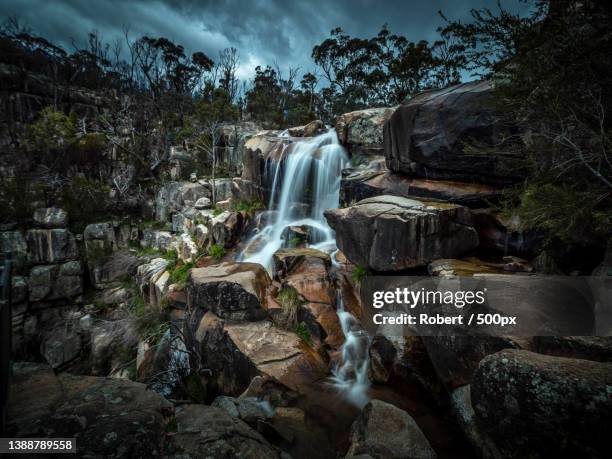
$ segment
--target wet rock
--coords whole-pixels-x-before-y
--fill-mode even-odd
[[[426,265],[437,258],[452,257],[475,248],[478,244],[478,236],[471,224],[471,217],[468,209],[459,205],[427,202],[392,196],[382,196],[363,200],[348,208],[326,210],[325,216],[330,226],[335,230],[338,246],[352,263],[378,271],[394,271]]]
[[[289,135],[293,137],[313,137],[321,134],[325,132],[326,130],[325,124],[320,120],[315,120],[305,125],[296,127],[289,128],[288,131]]]
[[[39,227],[48,229],[55,228],[65,228],[68,223],[68,215],[65,210],[55,207],[49,207],[47,208],[42,208],[36,209],[33,216],[34,224]]]
[[[388,458],[412,458],[416,459],[435,458],[436,454],[412,417],[404,411],[388,403],[377,400],[373,400],[366,405],[357,419],[351,427],[350,444],[346,458],[365,454],[377,459]]]
[[[75,239],[71,232],[66,229],[33,229],[27,231],[26,236],[30,261],[35,264],[56,263],[74,260],[79,256]]]
[[[385,123],[391,116],[397,107],[382,107],[355,111],[343,114],[339,116],[336,122],[335,129],[339,140],[347,149],[353,155],[364,155],[369,156],[382,154],[383,150],[383,130]]]
[[[214,243],[225,247],[229,248],[236,244],[243,228],[244,218],[240,212],[235,212],[225,211],[211,220],[211,236]]]
[[[475,374],[471,392],[472,401],[479,425],[489,434],[505,457],[606,457],[609,451],[608,432],[608,422],[612,415],[612,399],[609,394],[612,381],[612,363],[603,363],[559,357],[547,356],[526,351],[505,350],[484,358]]]
[[[57,438],[78,438],[78,450],[80,455],[90,457],[156,457],[161,455],[166,424],[173,411],[171,403],[142,384],[124,380],[86,376],[75,376],[63,373],[56,377],[48,367],[35,364],[15,364],[15,378],[12,382],[8,419],[8,431],[15,437],[35,436]]]
[[[273,447],[258,433],[241,420],[231,416],[223,408],[201,405],[186,405],[176,410],[177,433],[172,436],[171,457],[181,458],[202,457],[260,459],[277,459],[281,457],[280,452]]]
[[[265,307],[267,294],[271,281],[266,271],[261,265],[252,263],[223,263],[204,268],[195,268],[190,271],[188,286],[188,305],[190,309],[198,309],[205,312],[211,311],[220,317],[235,320],[257,320],[266,316]]]
[[[285,149],[295,141],[288,137],[278,137],[277,133],[265,132],[261,132],[248,140],[245,144],[244,169],[241,178],[252,182],[255,186],[262,187],[268,186],[265,175],[266,168],[271,166],[272,163],[278,162]]]
[[[370,374],[373,381],[384,383],[388,382],[394,371],[394,366],[397,359],[398,351],[391,341],[381,335],[375,335],[372,340],[369,350],[370,360]]]
[[[501,191],[497,188],[488,185],[442,180],[431,180],[422,178],[408,177],[402,174],[395,173],[384,170],[374,171],[368,168],[357,168],[341,180],[341,201],[347,205],[368,198],[383,195],[391,195],[412,198],[431,199],[471,206],[478,206],[498,199]]]
[[[35,266],[31,269],[28,282],[29,286],[29,297],[30,301],[34,302],[46,300],[53,300],[63,298],[72,298],[79,295],[83,292],[83,270],[80,261],[73,261],[60,264]]]
[[[393,171],[426,178],[466,181],[475,181],[485,183],[506,183],[520,180],[526,173],[520,166],[521,157],[517,155],[489,153],[485,155],[472,152],[465,145],[475,141],[488,145],[499,144],[509,133],[494,107],[492,85],[490,81],[477,81],[452,86],[442,89],[423,92],[409,99],[398,108],[385,125],[384,132],[385,155],[389,169]]]

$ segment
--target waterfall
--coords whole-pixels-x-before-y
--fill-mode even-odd
[[[339,207],[341,172],[348,162],[344,149],[339,143],[335,131],[331,129],[317,137],[301,139],[286,146],[279,159],[266,165],[265,178],[271,185],[271,196],[267,207],[271,215],[267,225],[251,238],[239,257],[241,261],[259,263],[272,273],[272,257],[277,250],[289,246],[287,228],[309,226],[309,246],[331,254],[332,263],[337,266],[334,255],[337,250],[334,232],[327,224],[323,214],[325,210]],[[341,349],[342,360],[332,371],[331,383],[346,396],[349,401],[360,407],[364,406],[368,400],[369,337],[352,314],[346,310],[341,295],[337,295],[337,314],[345,339]],[[288,136],[285,130],[281,136]]]

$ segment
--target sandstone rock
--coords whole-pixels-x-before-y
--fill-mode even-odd
[[[388,458],[411,458],[415,459],[436,458],[436,454],[412,417],[404,411],[388,403],[377,400],[373,400],[366,405],[357,419],[351,427],[350,445],[346,458],[365,454],[377,459]]]
[[[493,105],[492,94],[492,84],[488,81],[478,81],[451,86],[443,89],[426,91],[413,97],[400,106],[385,125],[384,132],[385,157],[390,170],[427,178],[496,183],[505,183],[520,180],[525,173],[520,166],[520,157],[506,153],[497,155],[490,153],[473,153],[464,145],[475,141],[489,145],[499,144],[508,133]]]
[[[237,212],[224,211],[224,212],[215,217],[211,221],[211,236],[214,243],[228,248],[232,247],[237,241],[242,231],[244,220],[241,213]]]
[[[15,437],[35,436],[57,438],[77,438],[79,455],[90,457],[159,457],[163,450],[163,439],[167,420],[172,413],[172,405],[161,396],[147,389],[145,385],[124,380],[86,376],[75,376],[64,373],[56,376],[45,366],[33,364],[16,364],[12,383],[8,419],[8,431]]]
[[[474,376],[471,393],[473,406],[480,426],[489,434],[505,457],[606,457],[609,451],[608,436],[608,421],[612,415],[612,399],[609,394],[612,381],[612,363],[601,363],[584,360],[547,356],[526,351],[506,350],[487,357],[481,362]]]
[[[290,136],[295,137],[313,137],[320,134],[324,133],[326,131],[325,124],[320,120],[315,120],[305,125],[296,127],[292,127],[287,130]]]
[[[33,216],[34,224],[39,227],[48,229],[55,228],[66,228],[68,221],[68,215],[66,211],[62,209],[54,207],[47,208],[40,208],[36,209]]]
[[[386,107],[382,108],[374,108],[355,111],[341,115],[336,122],[335,128],[339,140],[348,150],[353,155],[378,155],[382,154],[383,148],[383,129],[385,123],[391,116],[397,107]]]
[[[155,213],[157,221],[170,221],[171,215],[188,207],[194,206],[197,200],[202,197],[210,198],[210,191],[199,183],[183,182],[170,182],[163,185],[158,192],[156,198],[156,206]]]
[[[489,185],[440,180],[432,180],[407,176],[383,170],[377,172],[362,168],[354,171],[342,179],[341,186],[341,201],[347,205],[368,198],[383,195],[391,195],[412,198],[432,199],[472,206],[478,206],[498,199],[502,191]]]
[[[257,320],[266,316],[265,309],[267,291],[270,287],[271,281],[266,271],[261,265],[252,263],[224,263],[204,268],[196,268],[191,270],[188,283],[188,305],[190,309],[198,309],[205,312],[211,311],[220,317],[235,320]]]
[[[239,419],[231,416],[224,410],[217,407],[201,405],[185,405],[176,411],[177,432],[172,438],[174,458],[195,457],[263,459],[280,459],[280,453],[267,442],[261,435]]]
[[[83,292],[83,270],[80,261],[72,261],[61,264],[36,266],[31,269],[29,276],[29,298],[31,302],[64,298],[72,298],[79,295]]]
[[[295,141],[288,137],[279,137],[272,133],[262,132],[249,139],[245,144],[245,148],[244,167],[242,175],[242,179],[252,182],[255,186],[264,187],[267,185],[265,179],[265,172],[266,168],[279,161],[285,149]]]
[[[56,263],[72,260],[75,260],[78,256],[78,252],[75,239],[71,232],[66,229],[33,229],[27,231],[26,236],[30,261],[35,264]]]
[[[438,258],[451,257],[468,251],[478,246],[478,236],[471,224],[471,217],[468,208],[453,204],[435,203],[391,196],[382,196],[363,200],[348,208],[326,210],[325,216],[330,226],[335,230],[338,247],[352,263],[379,271],[395,271],[424,265]]]

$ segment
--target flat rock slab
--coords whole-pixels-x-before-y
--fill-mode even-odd
[[[338,247],[352,263],[378,271],[394,271],[423,266],[438,258],[451,258],[478,247],[478,236],[472,225],[470,210],[457,204],[421,201],[395,196],[384,195],[378,197],[365,199],[348,208],[326,210],[325,216],[330,226],[335,230]]]

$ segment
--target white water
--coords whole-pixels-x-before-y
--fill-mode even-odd
[[[268,209],[273,212],[267,225],[250,240],[238,259],[242,261],[259,263],[272,273],[272,257],[277,250],[288,246],[289,242],[283,238],[286,227],[310,226],[309,246],[331,254],[334,266],[338,265],[335,259],[336,245],[334,232],[327,224],[323,214],[325,210],[339,207],[341,172],[348,160],[343,148],[339,143],[335,131],[331,129],[320,136],[300,140],[285,147],[279,160],[266,169],[266,179],[273,184]],[[369,337],[361,328],[356,318],[349,312],[345,310],[341,295],[337,297],[337,313],[345,339],[341,349],[342,361],[333,369],[331,381],[351,402],[360,407],[364,406],[368,400]]]

